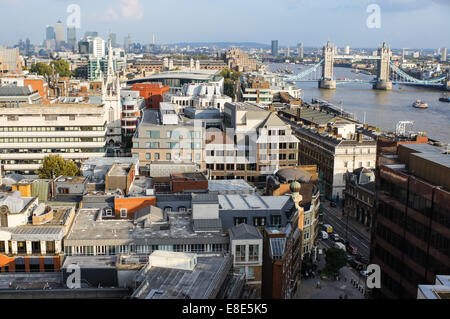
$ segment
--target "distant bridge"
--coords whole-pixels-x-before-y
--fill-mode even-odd
[[[435,79],[420,80],[408,74],[391,61],[391,51],[384,42],[382,47],[378,49],[378,54],[375,56],[351,55],[336,55],[334,47],[328,42],[323,49],[323,58],[318,62],[307,69],[297,74],[285,76],[285,80],[296,82],[319,82],[319,87],[326,89],[335,89],[337,84],[358,83],[372,84],[374,89],[385,90],[391,90],[393,84],[404,84],[422,86],[429,86],[441,88],[444,90],[450,90],[450,73]],[[376,78],[372,80],[351,79],[337,80],[334,77],[334,61],[337,59],[344,59],[354,61],[373,60],[377,60],[377,71]],[[321,67],[321,74],[318,72]]]

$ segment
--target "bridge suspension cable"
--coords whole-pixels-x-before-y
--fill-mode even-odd
[[[440,85],[442,81],[446,79],[446,76],[441,76],[441,77],[429,80],[420,80],[408,74],[402,70],[397,66],[391,62],[390,64],[393,74],[392,73],[393,81],[399,83],[406,82],[419,84],[426,85]]]
[[[286,77],[285,79],[288,81],[300,81],[306,78],[311,74],[314,72],[316,75],[316,72],[320,66],[324,63],[324,59],[321,59],[318,63],[314,65],[310,68],[299,73],[295,75],[291,75]],[[316,79],[310,79],[313,80],[318,80]]]

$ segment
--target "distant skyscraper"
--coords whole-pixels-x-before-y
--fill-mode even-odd
[[[59,20],[56,24],[55,29],[55,38],[57,43],[64,42],[65,40],[65,32],[64,23],[63,23],[60,21]]]
[[[278,56],[278,40],[272,40],[271,49],[271,55],[274,56]]]
[[[105,55],[105,40],[99,37],[90,37],[86,40],[89,42],[89,53],[95,57],[98,58],[103,58]]]
[[[74,27],[68,27],[67,30],[67,43],[71,45],[74,49],[75,48],[77,47],[77,43],[76,28]]]
[[[124,42],[124,48],[127,52],[128,51],[131,45],[131,35],[127,35],[129,36],[125,37]]]
[[[290,57],[290,48],[288,45],[287,50],[287,55],[286,53],[287,57]]]
[[[46,40],[48,40],[55,39],[55,30],[53,26],[47,26],[46,29]]]
[[[441,51],[441,62],[446,62],[447,60],[447,48],[445,47],[443,47]]]
[[[155,34],[153,34],[152,37],[152,44],[155,45],[156,43]]]
[[[298,55],[300,58],[304,58],[304,50],[303,43],[301,43],[297,45],[298,53]]]
[[[110,41],[111,39],[111,44],[113,48],[117,46],[117,34],[115,33],[111,33],[109,36]]]
[[[345,48],[345,54],[348,55],[350,54],[350,46],[347,45]]]
[[[85,38],[92,37],[98,37],[98,32],[92,31],[87,31],[86,33],[85,31],[85,36],[84,36]]]

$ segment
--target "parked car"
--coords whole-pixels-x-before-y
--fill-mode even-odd
[[[324,240],[327,240],[329,237],[327,232],[325,231],[321,231],[320,234],[321,234],[321,238]]]
[[[332,234],[331,237],[332,237],[333,241],[338,242],[340,238],[338,234],[334,233],[336,234]]]
[[[360,273],[362,276],[367,277],[368,275],[368,271],[366,270],[361,270]]]
[[[357,247],[353,245],[352,245],[347,242],[346,245],[347,250],[350,254],[355,255],[357,254]]]
[[[362,263],[355,260],[350,260],[352,261],[349,261],[350,266],[356,270],[359,271],[364,269],[364,265]]]
[[[336,203],[332,201],[331,203],[330,201],[330,206],[333,207],[337,207],[337,204]]]

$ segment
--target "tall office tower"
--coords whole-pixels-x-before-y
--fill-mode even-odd
[[[350,46],[347,45],[345,48],[345,54],[348,55],[350,54]]]
[[[59,20],[56,24],[55,29],[55,38],[57,43],[60,43],[65,41],[65,32],[64,23],[63,23],[60,21]]]
[[[446,62],[447,60],[447,48],[445,47],[443,47],[441,51],[442,52],[441,57],[441,62]]]
[[[272,40],[271,49],[271,55],[274,56],[278,56],[278,40]]]
[[[67,30],[67,43],[72,46],[73,49],[76,49],[77,45],[76,28],[74,27],[68,27]]]
[[[50,40],[55,39],[55,30],[53,26],[47,26],[46,29],[46,40]]]
[[[154,46],[156,42],[155,35],[154,33],[152,36],[152,43]]]
[[[128,51],[131,45],[131,35],[129,34],[126,38],[125,36],[124,43],[124,47],[125,51]]]
[[[299,43],[297,46],[298,51],[298,55],[300,58],[304,58],[304,50],[303,43]]]
[[[115,33],[110,33],[109,38],[111,40],[111,44],[114,49],[117,45],[117,34]]]
[[[99,37],[88,37],[87,41],[89,42],[89,53],[96,58],[101,58],[105,57],[105,40]]]
[[[98,37],[98,32],[94,31],[87,31],[86,33],[85,31],[85,36],[84,36],[85,38],[92,37]]]
[[[288,45],[287,50],[287,57],[290,57],[290,48]]]

